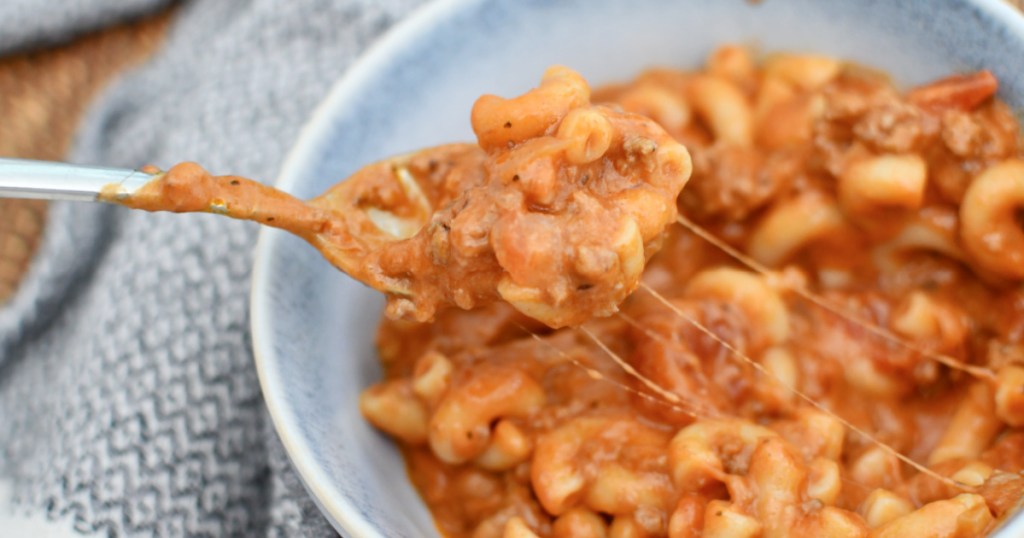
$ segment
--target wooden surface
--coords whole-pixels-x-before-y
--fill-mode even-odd
[[[166,12],[156,17],[105,30],[60,47],[0,59],[0,138],[0,156],[53,160],[62,160],[67,152],[77,125],[84,111],[95,96],[115,75],[147,58],[162,40],[172,14]],[[0,304],[9,298],[27,267],[36,248],[45,222],[46,204],[42,202],[0,199]]]

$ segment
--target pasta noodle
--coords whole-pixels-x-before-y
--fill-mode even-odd
[[[649,193],[625,190],[601,199],[618,201],[632,224],[610,228],[602,238],[643,293],[628,296],[617,316],[590,320],[579,328],[554,330],[529,319],[535,298],[524,280],[499,292],[514,305],[495,303],[471,312],[442,309],[433,325],[384,320],[377,339],[386,350],[386,378],[366,392],[366,418],[399,441],[412,477],[446,537],[671,537],[975,537],[989,532],[1012,513],[1024,491],[1024,274],[1024,236],[1018,216],[1024,175],[1015,118],[994,96],[998,84],[988,72],[951,77],[901,93],[879,74],[832,58],[800,54],[774,54],[760,63],[743,47],[728,45],[712,53],[701,71],[651,70],[628,82],[582,94],[576,83],[513,100],[485,99],[472,117],[483,147],[530,143],[539,129],[569,141],[564,157],[571,166],[589,166],[616,145],[615,119],[592,108],[568,108],[554,103],[593,101],[659,121],[693,156],[693,177],[675,205]],[[608,263],[602,253],[579,249],[574,272],[584,276]],[[527,190],[540,203],[551,203],[552,184],[537,184]],[[638,159],[653,152],[641,142],[625,142]],[[570,72],[555,70],[546,79],[575,81]],[[657,233],[679,210],[679,226]],[[399,421],[379,409],[408,414]]]
[[[388,296],[387,314],[394,319],[430,321],[438,310],[454,305],[466,309],[504,300],[526,315],[553,327],[576,326],[591,318],[613,315],[623,299],[637,287],[646,262],[660,246],[664,230],[677,216],[675,200],[692,173],[689,152],[651,119],[590,103],[590,88],[579,74],[563,66],[548,69],[537,88],[510,99],[486,94],[474,105],[471,119],[478,143],[440,146],[369,165],[308,203],[244,177],[212,175],[194,163],[179,164],[130,193],[115,184],[106,186],[99,199],[148,211],[209,212],[281,228],[307,240],[338,268]]]
[[[858,509],[858,511],[870,528],[874,529],[912,512],[915,508],[909,501],[888,490],[882,489],[876,489],[870,493]]]

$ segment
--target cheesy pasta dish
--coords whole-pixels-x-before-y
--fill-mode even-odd
[[[1015,113],[996,98],[997,80],[988,72],[959,75],[901,92],[881,73],[820,55],[777,54],[758,62],[742,47],[727,46],[713,52],[699,71],[649,70],[630,82],[589,90],[577,74],[555,67],[539,88],[517,99],[480,98],[472,117],[480,148],[446,155],[444,167],[458,168],[463,157],[519,186],[517,204],[531,209],[494,227],[483,217],[452,247],[494,251],[503,270],[488,281],[502,301],[475,300],[493,292],[451,296],[433,305],[476,307],[432,309],[433,323],[390,309],[376,339],[387,377],[361,394],[360,407],[369,422],[399,442],[411,479],[448,538],[831,537],[983,537],[1014,511],[1024,489],[1024,211],[1024,163]],[[612,300],[580,301],[593,287]],[[553,227],[565,243],[546,243]]]

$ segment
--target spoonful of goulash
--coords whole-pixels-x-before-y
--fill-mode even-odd
[[[472,109],[472,124],[478,143],[439,146],[369,165],[312,200],[304,201],[254,181],[236,176],[213,176],[194,163],[182,163],[156,175],[140,188],[129,191],[116,184],[104,190],[98,199],[148,211],[211,212],[280,228],[308,240],[331,264],[387,296],[387,314],[393,318],[429,321],[438,309],[453,305],[466,309],[504,299],[523,313],[553,327],[578,325],[591,318],[613,314],[619,303],[636,288],[647,259],[659,248],[663,230],[676,219],[676,199],[691,173],[689,152],[650,119],[590,103],[590,89],[582,76],[564,67],[551,67],[538,87],[516,98],[481,96]]]

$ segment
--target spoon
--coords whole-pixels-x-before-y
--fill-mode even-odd
[[[151,180],[155,175],[147,171],[105,167],[78,165],[56,162],[4,158],[0,158],[0,198],[21,198],[46,200],[99,201],[100,194],[106,189],[110,190],[112,185],[116,185],[126,193],[132,192]]]
[[[471,118],[478,144],[449,144],[410,153],[365,166],[318,197],[305,201],[256,181],[237,176],[215,176],[193,163],[181,163],[164,172],[153,167],[131,170],[5,159],[0,160],[0,196],[110,202],[138,210],[213,213],[283,229],[306,240],[336,267],[365,284],[386,294],[388,317],[428,322],[439,308],[454,306],[467,309],[501,299],[526,315],[555,328],[581,324],[594,317],[611,315],[637,286],[646,261],[660,247],[663,231],[677,217],[676,199],[692,172],[688,151],[649,118],[590,103],[590,88],[578,73],[559,66],[546,71],[539,87],[511,100],[485,94],[474,104]]]

